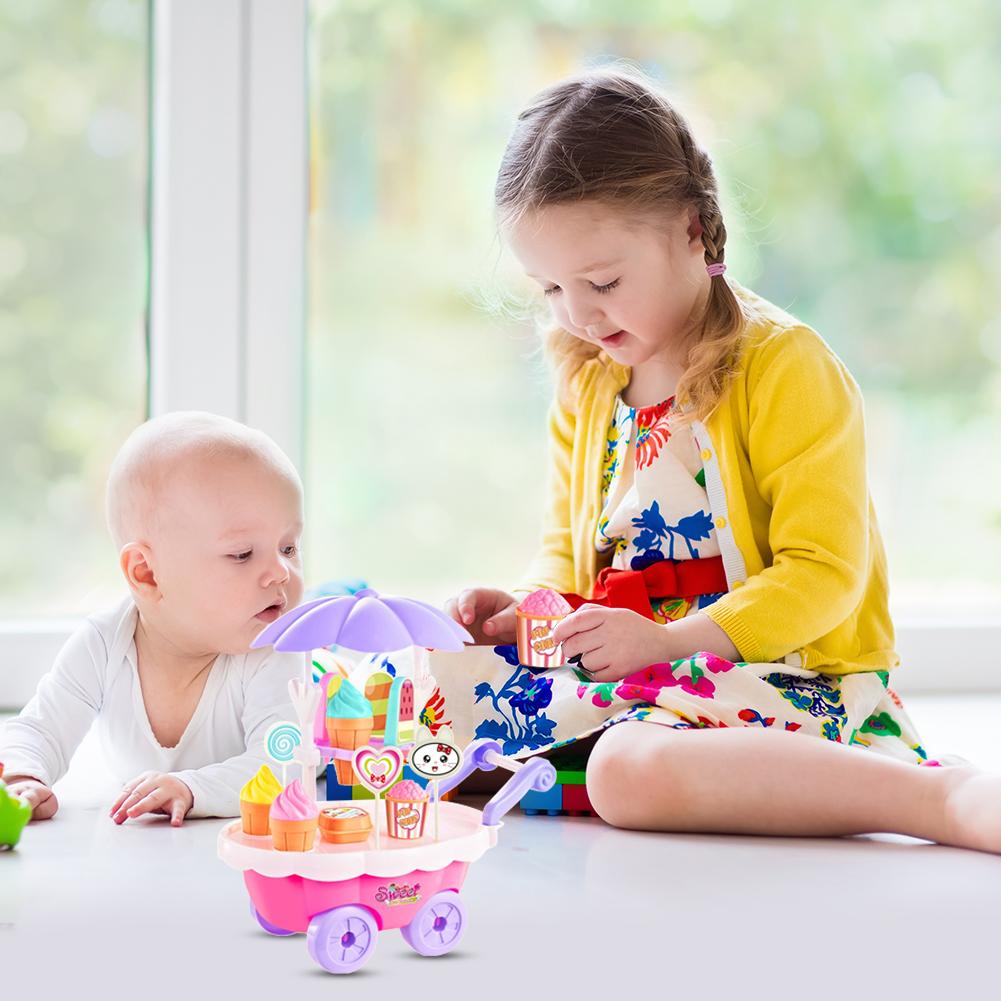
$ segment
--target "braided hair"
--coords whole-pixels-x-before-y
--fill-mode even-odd
[[[647,212],[688,208],[698,214],[706,266],[724,263],[727,232],[719,205],[718,185],[710,156],[697,144],[685,119],[653,85],[634,72],[605,69],[566,79],[542,92],[521,112],[502,158],[495,187],[495,201],[502,226],[512,224],[526,213],[557,204],[590,200],[631,211]],[[703,315],[688,334],[686,367],[677,388],[677,398],[691,403],[691,415],[704,419],[716,408],[737,361],[746,313],[723,273],[713,273]],[[568,403],[570,382],[583,363],[600,353],[600,348],[557,328],[546,333],[546,348],[557,373],[558,393]]]

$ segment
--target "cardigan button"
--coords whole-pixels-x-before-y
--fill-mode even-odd
[[[741,580],[735,580],[732,584],[732,589],[736,589],[744,585],[745,581]]]
[[[702,450],[701,455],[702,460],[705,461],[710,459],[712,455],[711,451],[707,448]]]
[[[727,524],[727,520],[723,517],[720,517],[715,520],[715,526],[717,529],[721,529],[725,528]]]

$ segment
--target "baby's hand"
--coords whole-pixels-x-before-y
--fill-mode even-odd
[[[150,772],[143,773],[126,784],[109,812],[109,816],[119,825],[130,819],[134,819],[146,813],[168,814],[172,826],[180,826],[186,814],[193,807],[193,795],[189,787],[177,777],[167,773]]]
[[[58,801],[51,788],[34,778],[23,776],[11,776],[5,779],[7,790],[10,794],[18,796],[28,802],[32,809],[32,820],[44,820],[53,817],[58,809]]]
[[[578,668],[598,682],[618,681],[654,663],[659,663],[668,658],[666,628],[629,609],[614,608],[585,604],[562,620],[553,630],[553,639],[562,644],[564,660],[576,661]]]
[[[516,623],[515,610],[519,601],[512,595],[497,589],[476,588],[465,590],[447,602],[445,608],[446,612],[469,630],[477,644],[504,644],[516,642]]]

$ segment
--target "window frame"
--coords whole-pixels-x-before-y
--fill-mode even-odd
[[[178,409],[209,409],[265,430],[299,466],[303,455],[306,240],[308,209],[308,145],[306,71],[306,0],[160,0],[153,5],[151,127],[150,413],[156,415]]]
[[[308,0],[150,0],[150,299],[148,308],[150,414],[190,408],[214,410],[268,431],[301,469],[304,455],[307,241],[309,214]],[[964,692],[1001,689],[987,668],[1001,645],[1001,622],[945,616],[933,622],[902,606],[896,610],[898,647],[904,668],[894,683],[903,692]],[[27,700],[61,644],[80,620],[0,620],[0,707],[18,707]]]
[[[245,422],[268,432],[301,469],[303,455],[306,252],[308,209],[307,1],[298,0],[151,0],[149,12],[149,301],[147,306],[150,415],[181,409],[207,409]],[[64,618],[0,620],[0,707],[20,707],[31,695],[63,642],[81,620]]]

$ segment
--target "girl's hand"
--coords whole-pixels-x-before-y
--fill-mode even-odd
[[[445,611],[469,630],[477,644],[506,644],[516,642],[516,623],[515,610],[519,601],[512,595],[497,589],[475,588],[465,590],[445,604]]]
[[[596,682],[617,681],[652,664],[669,660],[667,628],[628,609],[609,608],[586,603],[562,620],[553,631],[553,638],[562,644],[564,659],[568,661],[578,658],[576,665]]]
[[[193,795],[190,789],[183,781],[168,773],[145,772],[126,784],[109,812],[115,823],[120,825],[128,819],[134,819],[146,813],[168,814],[172,826],[180,826],[186,814],[193,807]]]
[[[8,792],[13,795],[17,795],[29,803],[32,809],[31,820],[44,820],[53,817],[58,809],[58,801],[51,788],[35,778],[24,776],[12,776],[5,780]]]

